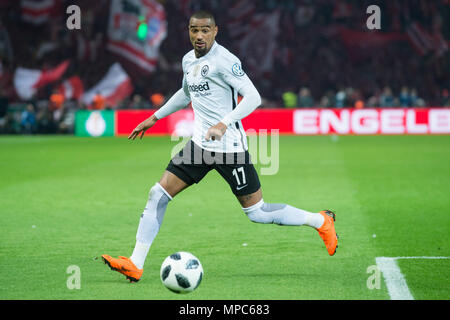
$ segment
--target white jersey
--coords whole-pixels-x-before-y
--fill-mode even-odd
[[[209,128],[215,125],[219,122],[237,106],[237,100],[240,89],[249,84],[253,86],[252,82],[242,70],[240,60],[234,55],[222,46],[215,42],[208,53],[197,59],[193,49],[184,56],[182,61],[183,73],[183,88],[186,94],[190,97],[194,114],[194,131],[192,141],[205,150],[217,152],[242,152],[248,149],[246,135],[240,120],[228,126],[224,135],[220,141],[206,141],[205,136]]]

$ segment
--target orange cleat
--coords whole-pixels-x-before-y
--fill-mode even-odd
[[[317,229],[321,238],[322,238],[324,242],[328,252],[330,256],[334,255],[338,246],[338,236],[336,233],[334,224],[335,218],[335,213],[329,210],[324,210],[319,212],[324,218],[324,222],[321,227]]]
[[[138,282],[143,274],[143,269],[138,269],[130,259],[126,257],[121,256],[117,259],[112,257],[108,255],[102,255],[103,260],[112,270],[117,271],[122,274],[126,276],[127,279],[131,282]]]

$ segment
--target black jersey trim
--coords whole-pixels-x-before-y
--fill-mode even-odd
[[[231,86],[230,86],[232,98],[232,110],[234,110],[237,106],[236,99],[235,101],[234,94],[235,96],[234,92],[234,88]],[[235,126],[239,131],[239,123],[237,122],[235,122]]]
[[[242,148],[245,150],[247,150],[245,146],[244,139],[242,132],[240,128],[239,122],[235,122],[235,126],[238,131],[239,131],[241,140]],[[237,107],[237,103],[235,99],[235,92],[233,87],[231,86],[230,86],[232,97],[232,110],[233,110]]]

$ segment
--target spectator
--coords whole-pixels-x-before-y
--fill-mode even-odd
[[[320,100],[319,105],[320,108],[330,108],[331,106],[330,100],[328,96],[324,95]]]
[[[104,110],[106,106],[106,101],[105,99],[100,92],[97,92],[93,99],[92,106],[90,107],[94,110]]]
[[[35,132],[36,126],[36,117],[34,107],[32,104],[27,104],[21,115],[21,132],[25,134],[31,134]]]
[[[299,98],[298,107],[303,108],[310,108],[314,107],[314,101],[311,95],[310,90],[306,87],[302,87],[300,90],[299,94]]]
[[[373,95],[375,96],[372,96],[367,99],[367,103],[365,105],[366,107],[371,108],[375,108],[380,106],[379,101],[377,97],[377,96]]]
[[[357,100],[354,105],[354,108],[359,109],[363,109],[364,107],[364,101],[362,100]]]
[[[441,98],[440,105],[446,107],[450,106],[450,102],[449,91],[447,89],[443,89],[441,94]]]
[[[298,105],[297,96],[292,88],[289,88],[287,91],[282,94],[283,106],[286,108],[296,108]]]
[[[50,112],[52,113],[53,119],[54,122],[57,127],[59,127],[60,122],[63,120],[67,111],[63,103],[58,108],[54,109],[50,108]]]
[[[73,133],[74,130],[75,118],[76,109],[74,105],[64,108],[64,113],[63,113],[59,122],[59,132],[64,134],[65,133]]]
[[[380,107],[394,107],[395,103],[395,100],[390,87],[387,86],[384,88],[379,100],[380,102]]]
[[[354,87],[349,87],[345,89],[346,95],[346,101],[345,105],[349,107],[354,106],[358,101],[363,100],[362,94],[361,94],[359,90],[352,88]]]
[[[134,95],[133,95],[132,99],[129,104],[129,109],[142,109],[143,107],[142,101],[142,97],[140,95],[136,94]]]
[[[7,114],[8,110],[9,100],[7,96],[3,95],[3,92],[0,86],[0,132],[4,132],[7,125]]]
[[[336,93],[335,100],[335,107],[338,108],[344,108],[346,105],[346,99],[347,95],[345,91],[344,90],[340,90]]]
[[[399,103],[401,107],[411,107],[411,99],[408,87],[404,86],[401,89],[399,96]]]
[[[50,106],[51,110],[57,110],[62,108],[65,101],[65,99],[64,95],[63,95],[56,90],[55,89],[53,93],[50,97]]]
[[[151,95],[150,100],[153,107],[154,108],[159,108],[164,104],[165,100],[164,96],[160,93],[155,93]]]
[[[37,121],[37,130],[39,133],[48,134],[56,133],[57,131],[57,126],[55,122],[54,121],[53,114],[50,109],[49,107],[43,107],[39,109],[37,110],[39,110],[36,117]]]
[[[411,106],[414,107],[423,107],[425,106],[425,102],[422,98],[418,96],[417,90],[414,87],[410,92]]]

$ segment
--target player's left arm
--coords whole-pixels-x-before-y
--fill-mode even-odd
[[[227,127],[239,121],[247,116],[255,110],[262,102],[260,94],[252,82],[242,70],[239,63],[235,63],[231,68],[230,72],[224,74],[224,80],[231,86],[236,89],[243,97],[243,98],[236,108],[229,113],[217,124],[208,129],[205,138],[207,141],[211,139],[216,140],[214,139],[220,140],[227,130]]]
[[[243,97],[241,101],[234,110],[227,114],[220,122],[228,127],[229,126],[241,120],[246,117],[251,113],[259,106],[261,105],[262,100],[260,95],[256,88],[250,80],[242,87],[238,91]]]

